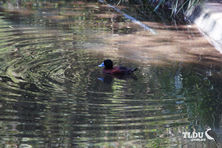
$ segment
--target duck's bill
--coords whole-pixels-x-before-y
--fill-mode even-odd
[[[99,65],[97,66],[100,67],[104,67],[104,62]]]
[[[96,78],[99,80],[103,82],[104,82],[104,78]]]

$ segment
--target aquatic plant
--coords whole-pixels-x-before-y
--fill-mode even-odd
[[[154,11],[156,12],[162,9],[167,10],[165,9],[171,10],[171,16],[175,16],[179,13],[184,13],[188,10],[204,1],[205,0],[119,0],[114,2],[117,4],[124,3],[136,4],[140,5],[142,9],[150,9],[150,6],[152,6]],[[109,1],[112,2],[114,1]]]
[[[155,8],[154,11],[156,11],[161,7],[159,6],[170,8],[168,9],[172,9],[171,10],[172,15],[176,15],[180,12],[183,11],[181,12],[186,12],[186,11],[191,9],[193,7],[201,3],[204,0],[148,0],[152,3],[155,4]]]

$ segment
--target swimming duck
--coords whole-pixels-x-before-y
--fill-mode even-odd
[[[113,62],[109,59],[107,59],[103,61],[104,62],[97,66],[101,67],[105,67],[103,69],[103,73],[107,74],[116,75],[125,75],[130,74],[137,70],[137,68],[129,68],[121,66],[119,66],[113,67]]]

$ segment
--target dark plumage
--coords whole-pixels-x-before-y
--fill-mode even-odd
[[[109,59],[105,60],[104,59],[104,63],[105,69],[113,69],[113,62]]]

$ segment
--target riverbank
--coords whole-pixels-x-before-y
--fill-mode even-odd
[[[170,2],[162,3],[160,7],[154,12],[159,16],[165,16],[160,19],[164,18],[164,23],[165,21],[173,19],[173,23],[175,22],[178,24],[186,24],[187,22],[191,24],[195,24],[196,26],[199,30],[212,45],[221,53],[222,53],[222,27],[221,29],[222,23],[222,1],[220,0],[209,0],[205,2],[200,2],[200,4],[195,6],[195,5],[192,6],[190,10],[186,11],[186,10],[182,11],[178,11],[178,9],[172,8],[173,4],[169,3]],[[143,10],[143,7],[147,7],[145,14],[149,14],[149,12],[147,12],[147,10],[153,11],[154,8],[157,7],[160,2],[156,1],[157,2],[151,2],[145,6],[146,5],[139,4],[140,6],[139,11]],[[176,13],[176,14],[172,15],[173,13],[173,9],[175,9]],[[149,9],[148,5],[152,6]]]

